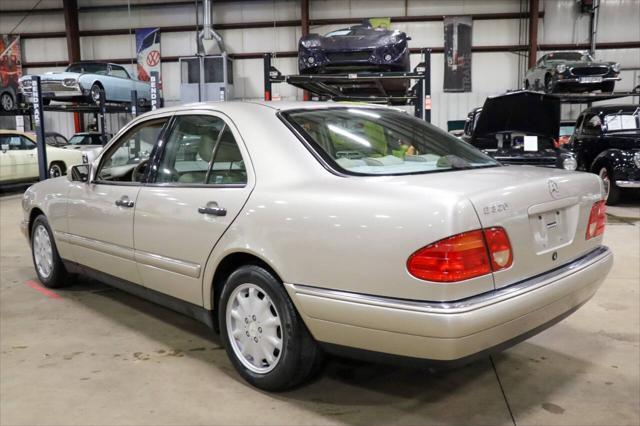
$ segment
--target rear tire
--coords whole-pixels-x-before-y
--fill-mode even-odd
[[[59,288],[68,285],[68,281],[69,275],[58,253],[52,233],[45,215],[39,215],[34,221],[31,233],[31,241],[32,257],[35,269],[39,280],[45,287],[52,288]]]
[[[608,167],[602,166],[598,172],[598,174],[603,181],[604,186],[606,195],[606,205],[613,205],[617,204],[620,200],[621,195],[621,191],[619,187],[615,184],[612,173]]]
[[[245,265],[234,271],[227,279],[222,290],[218,311],[221,336],[230,360],[240,375],[253,386],[268,391],[282,391],[295,387],[311,377],[321,363],[321,350],[310,334],[285,291],[281,282],[269,271],[259,265]]]
[[[64,174],[65,169],[63,164],[59,162],[52,162],[49,167],[49,177],[52,178],[63,176]]]

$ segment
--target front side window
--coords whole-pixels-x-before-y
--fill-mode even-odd
[[[339,171],[359,175],[390,175],[434,172],[482,167],[499,166],[497,162],[472,146],[425,122],[400,111],[377,108],[329,108],[323,109],[295,111],[283,114],[284,118],[290,122],[325,160]]]
[[[102,159],[96,176],[98,181],[119,182],[140,182],[144,176],[151,152],[167,119],[158,119],[149,121],[141,124],[130,130],[124,135],[112,146]]]
[[[112,65],[111,68],[111,75],[115,76],[116,77],[129,79],[129,76],[127,72],[124,68],[118,66]]]
[[[169,136],[158,167],[156,183],[171,183],[180,185],[207,184],[246,184],[246,172],[243,160],[232,132],[226,123],[221,118],[205,115],[194,115],[192,116],[178,116]]]

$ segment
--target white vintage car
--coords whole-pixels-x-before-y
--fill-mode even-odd
[[[8,184],[36,180],[39,176],[37,147],[34,134],[11,130],[0,130],[0,184]],[[46,147],[49,176],[54,177],[63,176],[72,166],[84,163],[80,151],[72,151],[48,145]]]
[[[55,179],[33,185],[24,195],[23,231],[30,241],[37,276],[47,287],[61,287],[69,282],[69,274],[83,273],[188,314],[219,330],[232,363],[245,379],[261,389],[280,390],[300,384],[316,370],[325,351],[363,356],[378,355],[445,361],[464,359],[511,345],[566,317],[591,298],[606,277],[614,258],[602,241],[606,218],[601,180],[596,175],[524,166],[504,166],[467,144],[418,119],[392,108],[331,103],[290,103],[226,102],[188,105],[160,110],[139,116],[117,134],[93,164],[74,167],[68,179]]]

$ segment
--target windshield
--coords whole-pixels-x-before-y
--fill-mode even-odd
[[[580,52],[557,52],[555,53],[551,53],[547,55],[547,60],[550,61],[589,61],[593,59],[588,54],[584,54]]]
[[[635,114],[627,112],[626,113],[610,114],[605,116],[604,119],[605,131],[610,132],[615,131],[636,130],[640,128],[639,115],[637,109]]]
[[[103,75],[107,75],[107,64],[101,63],[79,63],[75,64],[71,64],[66,70],[67,72],[84,73],[98,74]]]
[[[92,143],[91,139],[89,136],[85,135],[73,135],[69,140],[69,144],[72,145],[88,145]]]
[[[396,110],[376,108],[333,108],[326,109],[295,111],[283,115],[304,137],[319,154],[338,170],[351,174],[378,175],[388,175],[432,172],[492,166],[499,166],[497,162],[470,145],[429,124],[410,115]]]
[[[571,136],[573,133],[575,128],[575,124],[561,124],[559,131],[559,136]]]

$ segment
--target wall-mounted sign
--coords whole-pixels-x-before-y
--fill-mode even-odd
[[[443,88],[445,92],[471,92],[471,86],[472,22],[471,16],[462,16],[458,17],[444,17],[444,51],[445,55],[444,68],[444,86]]]
[[[138,80],[145,81],[150,81],[151,72],[157,72],[158,76],[157,86],[161,89],[161,64],[160,41],[160,32],[159,28],[140,28],[135,30],[136,41],[137,63],[137,69],[136,71]]]

